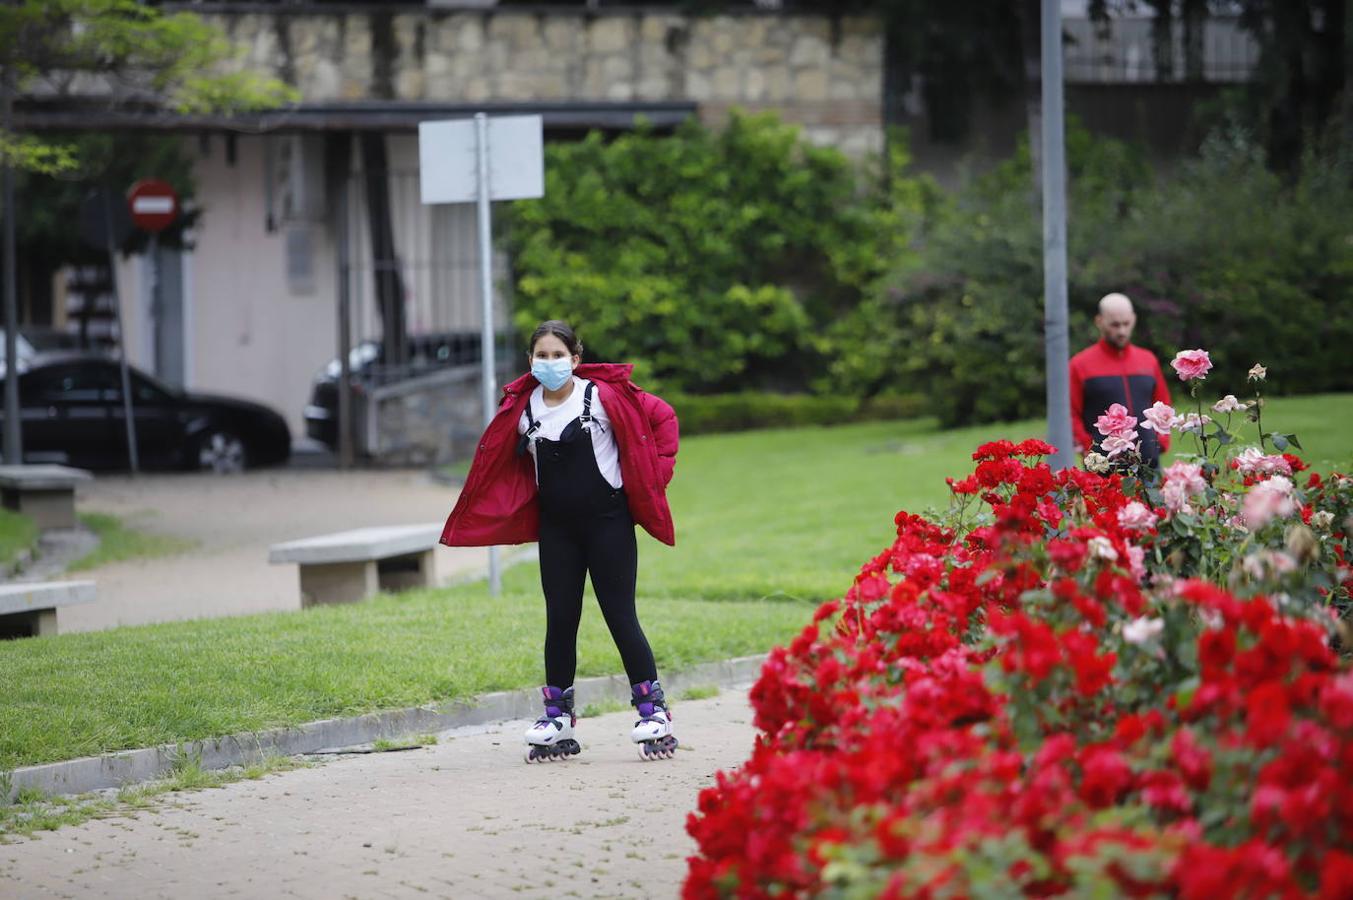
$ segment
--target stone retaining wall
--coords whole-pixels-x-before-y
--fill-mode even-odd
[[[245,7],[243,12],[223,7],[186,6],[221,26],[243,53],[239,65],[273,74],[299,87],[307,104],[372,101],[481,103],[486,102],[605,102],[684,101],[697,103],[705,120],[719,122],[732,107],[777,111],[786,120],[801,124],[810,138],[857,156],[881,149],[884,40],[881,22],[871,17],[836,17],[763,12],[701,17],[639,8],[617,10],[537,9],[451,10],[393,4],[344,7],[333,13],[320,6]]]

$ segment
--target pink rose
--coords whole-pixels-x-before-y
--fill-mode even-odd
[[[1147,573],[1144,562],[1145,558],[1145,552],[1144,548],[1133,545],[1129,545],[1127,549],[1129,560],[1129,569],[1135,578],[1140,581],[1144,579]]]
[[[1121,404],[1115,403],[1102,415],[1096,421],[1096,428],[1101,434],[1106,436],[1134,431],[1138,419],[1129,415],[1125,407]]]
[[[1162,435],[1168,435],[1179,419],[1174,409],[1167,404],[1158,401],[1144,411],[1142,427]]]
[[[1171,364],[1182,381],[1189,381],[1204,378],[1212,366],[1209,355],[1206,350],[1196,349],[1195,350],[1179,351]]]
[[[1134,530],[1138,531],[1148,529],[1155,524],[1156,518],[1148,507],[1137,501],[1132,501],[1119,510],[1117,518],[1119,526],[1126,530]]]
[[[1292,476],[1291,467],[1287,460],[1281,455],[1266,455],[1259,448],[1251,447],[1246,449],[1236,456],[1234,461],[1237,470],[1244,475],[1273,475]]]
[[[1248,405],[1238,400],[1233,394],[1228,394],[1212,406],[1214,411],[1221,413],[1229,413],[1246,409]]]
[[[1280,518],[1293,515],[1298,509],[1297,501],[1292,496],[1293,484],[1287,477],[1276,475],[1253,487],[1245,496],[1242,513],[1246,526],[1256,531],[1276,517]]]
[[[1204,427],[1213,421],[1208,415],[1200,415],[1196,413],[1188,413],[1180,418],[1180,420],[1176,423],[1180,430],[1187,432],[1196,432],[1200,433]]]
[[[1172,513],[1191,512],[1192,510],[1188,502],[1190,498],[1186,485],[1181,481],[1167,481],[1161,488],[1162,499],[1167,509]]]
[[[1201,464],[1178,461],[1164,469],[1163,474],[1166,482],[1177,482],[1183,484],[1187,492],[1191,495],[1202,493],[1206,488],[1206,481],[1203,477]]]
[[[1138,450],[1138,443],[1133,432],[1109,434],[1100,444],[1108,457],[1112,459],[1124,453]]]

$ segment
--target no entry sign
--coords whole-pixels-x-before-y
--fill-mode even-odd
[[[158,179],[144,179],[135,183],[128,194],[128,204],[133,224],[146,231],[158,232],[172,224],[177,218],[179,211],[178,196],[170,184]]]

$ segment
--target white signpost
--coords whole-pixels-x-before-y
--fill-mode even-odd
[[[496,388],[493,307],[491,224],[491,201],[540,198],[544,194],[543,129],[541,116],[490,117],[480,112],[471,120],[430,121],[419,124],[420,191],[422,204],[477,202],[481,297],[483,314],[482,343],[482,384],[485,428],[491,421],[495,411]],[[492,595],[500,593],[501,581],[497,548],[489,548],[489,580]]]

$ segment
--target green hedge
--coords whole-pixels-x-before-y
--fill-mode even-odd
[[[893,420],[919,417],[927,412],[927,400],[920,394],[882,394],[866,400],[843,395],[778,394],[762,392],[743,392],[715,395],[664,394],[664,398],[676,409],[683,435],[769,428],[834,425],[869,420]]]

